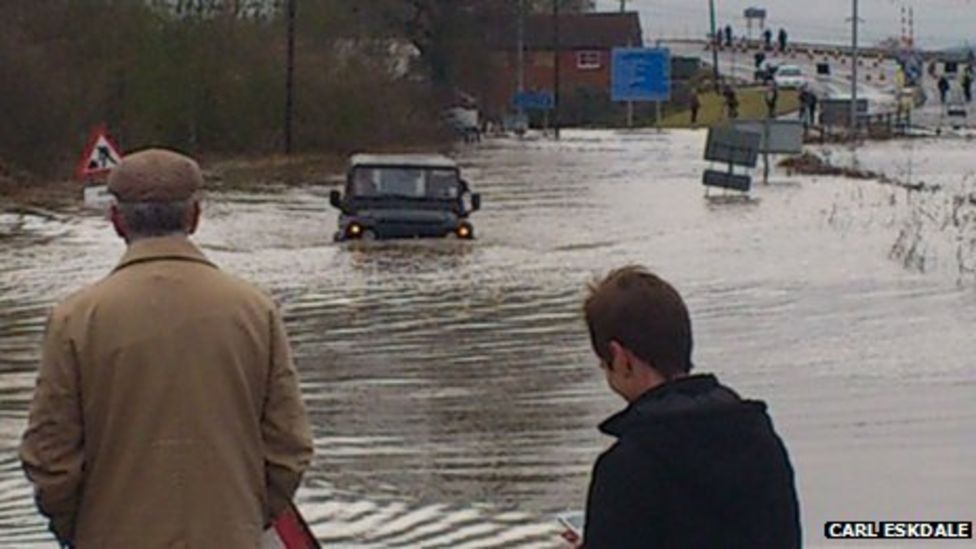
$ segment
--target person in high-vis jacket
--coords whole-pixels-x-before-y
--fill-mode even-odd
[[[108,188],[118,201],[111,208],[111,221],[128,248],[110,275],[55,305],[48,320],[37,383],[20,452],[26,474],[33,483],[38,506],[61,545],[80,549],[153,548],[259,548],[263,529],[287,508],[312,457],[312,438],[282,318],[270,298],[247,283],[219,270],[189,239],[201,218],[197,192],[203,178],[194,160],[171,151],[155,149],[127,155],[109,175]]]
[[[692,331],[688,311],[678,292],[667,282],[638,266],[615,270],[592,288],[583,308],[592,344],[610,388],[629,403],[626,408],[601,424],[599,429],[617,440],[599,457],[593,470],[586,508],[583,546],[587,549],[796,549],[802,543],[794,474],[785,446],[775,431],[764,403],[744,399],[709,374],[691,374]]]

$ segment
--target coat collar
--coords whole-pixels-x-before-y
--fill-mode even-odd
[[[742,401],[735,392],[720,384],[715,376],[710,374],[696,374],[670,381],[649,390],[623,410],[612,416],[599,425],[599,429],[606,434],[619,437],[633,426],[643,423],[652,418],[660,418],[691,413],[705,413],[716,410],[741,405]]]
[[[208,260],[201,250],[184,235],[140,239],[128,245],[127,249],[117,266],[113,269],[113,273],[138,263],[161,260],[180,260],[201,263],[216,268],[215,264]]]

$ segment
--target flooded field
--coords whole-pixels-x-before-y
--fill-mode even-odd
[[[750,200],[706,197],[700,184],[704,133],[565,132],[562,141],[490,141],[459,155],[469,181],[483,195],[484,209],[473,217],[479,240],[333,245],[336,213],[328,207],[327,189],[279,189],[210,195],[198,243],[225,269],[252,280],[273,294],[284,309],[315,430],[317,454],[298,501],[327,547],[560,547],[554,513],[583,506],[591,463],[609,442],[594,426],[622,405],[607,389],[590,351],[579,308],[589,279],[628,262],[644,263],[670,280],[688,299],[696,332],[695,367],[714,373],[745,395],[767,401],[796,466],[807,546],[836,546],[821,538],[825,520],[973,520],[976,452],[976,292],[973,277],[944,257],[964,232],[927,229],[924,240],[945,269],[907,268],[896,246],[919,214],[919,199],[906,190],[873,182],[774,175],[772,185],[756,187]],[[124,249],[103,219],[66,211],[58,218],[0,218],[0,227],[18,225],[17,234],[0,239],[0,547],[52,547],[20,469],[15,450],[26,418],[46,308],[73,290],[106,274]]]

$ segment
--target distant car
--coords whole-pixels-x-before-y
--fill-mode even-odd
[[[773,78],[776,85],[782,89],[800,89],[807,83],[800,68],[794,65],[782,65],[777,68]]]
[[[476,141],[480,136],[480,115],[478,109],[457,106],[447,109],[442,113],[445,123],[467,141]]]
[[[454,236],[463,239],[474,239],[474,227],[468,220],[469,215],[480,208],[480,194],[470,192],[467,182],[461,178],[459,167],[455,161],[443,155],[415,154],[357,154],[350,158],[344,195],[337,190],[330,192],[330,204],[340,210],[338,229],[334,236],[335,241]]]

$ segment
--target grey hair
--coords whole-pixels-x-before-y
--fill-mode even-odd
[[[118,202],[117,207],[119,212],[124,219],[129,230],[128,239],[133,240],[187,233],[189,216],[195,199],[182,200],[184,201],[166,202]]]

